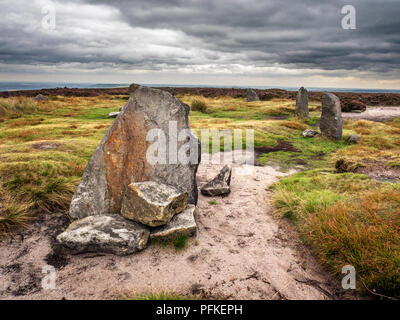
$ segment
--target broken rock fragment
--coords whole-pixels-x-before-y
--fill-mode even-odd
[[[150,239],[164,240],[174,238],[181,235],[187,236],[189,237],[195,235],[197,228],[195,219],[194,215],[196,206],[192,205],[188,205],[187,209],[182,212],[182,213],[175,215],[169,223],[163,226],[152,229],[150,236]]]
[[[225,165],[217,176],[206,184],[201,188],[201,192],[203,195],[210,196],[215,196],[229,194],[230,192],[230,183],[231,179],[232,169],[229,165]]]
[[[99,216],[92,216],[73,222],[64,232],[57,236],[58,243],[69,249],[74,253],[97,252],[106,253],[110,253],[118,255],[127,255],[142,250],[146,247],[150,232],[148,228],[139,224],[125,219],[119,215],[103,215]]]
[[[128,219],[153,227],[164,225],[170,221],[173,217],[175,215],[186,209],[188,201],[188,194],[172,186],[162,184],[152,181],[145,181],[147,182],[133,183],[128,186],[126,193],[123,199],[121,214]]]

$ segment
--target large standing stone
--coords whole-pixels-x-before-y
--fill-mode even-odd
[[[192,236],[196,234],[197,227],[194,215],[195,209],[196,207],[193,205],[189,205],[187,209],[181,213],[174,216],[170,222],[164,226],[159,227],[152,229],[150,235],[150,239],[164,240],[174,238],[181,235],[188,236]]]
[[[202,185],[201,192],[202,194],[208,196],[215,196],[229,194],[230,192],[230,186],[232,170],[231,166],[225,165],[216,177],[207,183],[203,186]]]
[[[320,123],[320,130],[322,135],[339,140],[342,139],[342,124],[343,122],[341,112],[341,106],[340,101],[338,97],[331,93],[325,93],[322,97],[322,113]]]
[[[246,93],[247,97],[247,100],[248,102],[259,101],[259,98],[257,94],[254,90],[250,89],[247,89]]]
[[[164,225],[170,221],[174,215],[179,213],[186,209],[187,206],[188,194],[180,192],[177,188],[151,181],[145,182],[133,183],[128,186],[126,193],[123,199],[121,214],[126,218],[153,227]]]
[[[301,87],[297,93],[296,102],[295,115],[301,118],[309,118],[309,113],[308,98],[308,94],[307,90],[303,87]]]
[[[119,255],[127,255],[142,250],[146,247],[150,232],[148,228],[137,223],[125,219],[119,215],[102,215],[100,216],[92,216],[73,222],[66,231],[57,236],[57,242],[69,249],[74,253],[95,252],[111,253]]]
[[[118,214],[121,210],[122,199],[127,189],[128,185],[134,182],[153,181],[173,186],[189,195],[189,203],[196,204],[197,198],[196,174],[200,157],[200,144],[197,138],[191,133],[188,121],[189,106],[176,99],[167,92],[142,86],[131,86],[133,91],[128,101],[116,119],[95,151],[86,168],[81,181],[73,197],[70,208],[70,217],[75,218],[82,218],[86,216],[104,214]],[[164,159],[164,163],[150,161],[146,153],[152,150],[157,141],[165,147],[165,152],[156,153]],[[176,150],[181,150],[180,155],[187,155],[191,146],[190,161],[186,163],[179,161]],[[146,140],[146,138],[151,129],[150,134],[162,134]],[[176,131],[178,134],[185,130],[178,141]],[[166,146],[162,141],[165,136]]]

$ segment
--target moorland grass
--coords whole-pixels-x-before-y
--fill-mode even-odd
[[[310,103],[310,120],[300,120],[293,117],[295,101],[278,99],[252,102],[228,97],[208,98],[193,96],[179,96],[188,105],[200,98],[207,106],[207,113],[191,110],[190,115],[191,128],[198,134],[204,129],[253,129],[255,133],[255,148],[272,148],[280,144],[291,146],[290,150],[278,150],[261,153],[259,161],[266,164],[276,164],[286,169],[301,164],[303,172],[284,178],[274,185],[273,203],[278,213],[292,220],[305,243],[309,245],[322,262],[339,278],[342,265],[351,264],[356,267],[360,289],[364,286],[383,294],[399,297],[400,279],[400,229],[399,184],[381,183],[355,173],[335,174],[335,162],[340,159],[362,165],[371,161],[384,160],[388,168],[397,168],[400,162],[400,118],[384,123],[365,121],[344,121],[344,140],[334,141],[319,136],[309,139],[301,137],[300,133],[307,128],[313,128],[320,118],[320,106],[316,103]],[[15,228],[25,226],[37,212],[67,211],[72,195],[80,180],[87,162],[113,120],[108,118],[108,113],[119,109],[127,101],[127,96],[71,97],[60,96],[38,103],[22,99],[1,99],[0,124],[0,233],[12,232]],[[352,134],[360,134],[360,144],[350,145],[345,140]],[[43,143],[54,145],[51,149],[39,148]],[[203,145],[203,151],[210,151],[210,145]]]
[[[88,98],[66,97],[49,97],[48,101],[37,103],[30,99],[25,104],[30,108],[15,107],[6,109],[12,111],[1,113],[2,121],[0,125],[0,233],[12,232],[15,228],[24,226],[38,212],[50,213],[56,210],[68,210],[72,196],[80,180],[87,162],[113,120],[108,118],[108,113],[119,109],[126,102],[126,97],[122,96],[115,97],[105,96]],[[13,106],[17,104],[19,99],[0,99],[1,105]],[[49,149],[41,148],[42,143],[54,146]]]

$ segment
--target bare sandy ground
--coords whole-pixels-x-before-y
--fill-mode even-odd
[[[196,295],[207,298],[250,299],[326,299],[349,298],[339,287],[339,281],[333,279],[325,272],[299,240],[296,233],[288,222],[273,216],[269,200],[270,192],[267,188],[285,174],[269,166],[248,167],[242,164],[234,164],[230,195],[224,198],[216,197],[216,205],[209,205],[210,198],[200,196],[197,210],[198,236],[190,240],[186,249],[177,252],[175,248],[152,244],[145,250],[137,254],[123,257],[87,254],[72,256],[54,251],[54,237],[68,225],[68,220],[62,212],[44,216],[27,230],[6,239],[0,245],[0,299],[112,299],[128,295],[152,292],[171,291],[183,294]],[[42,289],[42,267],[49,264],[56,268],[56,288],[49,290]],[[203,164],[199,167],[198,178],[199,186],[219,172],[220,165]]]
[[[356,120],[365,120],[381,122],[381,121],[385,121],[397,118],[400,118],[400,106],[394,106],[392,107],[368,107],[366,111],[361,113],[342,113],[342,116],[347,119]]]

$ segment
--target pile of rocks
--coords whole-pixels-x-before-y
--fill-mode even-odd
[[[200,162],[201,146],[197,138],[191,134],[188,120],[189,106],[180,101],[167,92],[142,86],[132,85],[131,96],[95,151],[86,168],[81,181],[73,197],[69,213],[72,219],[79,219],[71,224],[69,228],[57,237],[59,243],[75,252],[104,252],[118,254],[128,254],[144,249],[149,238],[159,238],[173,237],[180,234],[193,235],[196,231],[194,215],[198,194],[196,179],[197,168]],[[172,122],[177,132],[189,132],[186,141],[176,141],[176,151],[190,143],[190,150],[197,150],[197,160],[186,164],[170,160],[171,154],[167,154],[165,163],[149,161],[147,153],[151,144],[148,140],[148,131],[159,130],[165,134],[166,149],[170,150],[169,145],[174,139],[173,132],[169,129]]]
[[[122,202],[121,214],[111,214],[91,216],[75,221],[62,233],[57,238],[58,242],[68,248],[74,253],[93,252],[102,252],[120,255],[130,254],[144,249],[149,239],[167,239],[174,238],[180,235],[192,236],[196,233],[195,210],[195,205],[188,205],[188,193],[180,192],[177,188],[151,181],[130,184]]]

